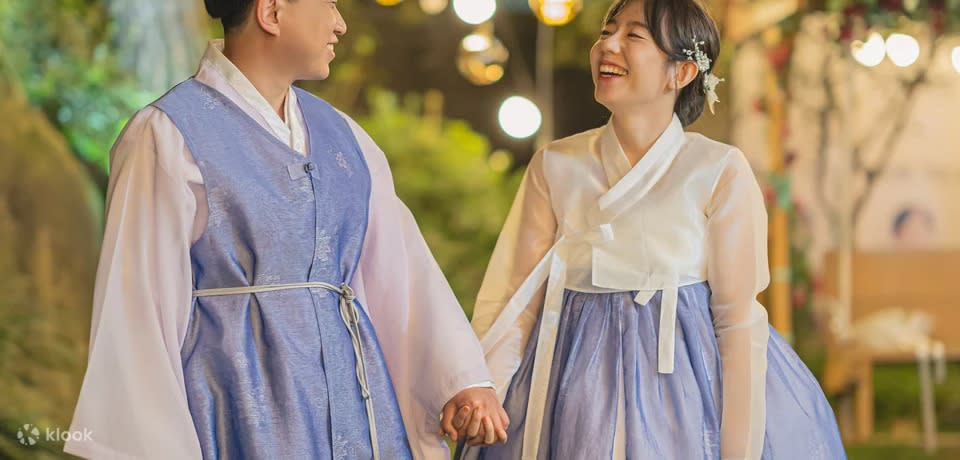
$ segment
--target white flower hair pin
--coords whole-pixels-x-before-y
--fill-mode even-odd
[[[708,56],[700,47],[706,43],[703,41],[697,41],[694,36],[694,50],[684,48],[682,52],[687,56],[687,60],[696,62],[697,67],[700,73],[703,74],[704,82],[704,93],[706,96],[706,100],[711,113],[714,114],[714,104],[720,101],[716,93],[716,88],[719,83],[725,80],[718,77],[709,71],[712,63]]]

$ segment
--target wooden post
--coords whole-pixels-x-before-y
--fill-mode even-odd
[[[871,359],[867,358],[859,361],[857,365],[858,380],[855,389],[855,396],[856,440],[861,443],[866,442],[871,438],[873,433],[874,413],[873,372],[873,364]]]
[[[430,89],[424,94],[423,107],[424,117],[426,121],[432,128],[438,132],[442,130],[444,115],[444,96],[441,91],[434,89]]]
[[[793,343],[792,316],[789,223],[787,211],[777,199],[770,208],[769,219],[769,259],[771,274],[771,282],[768,291],[767,306],[771,323],[788,342]],[[785,174],[785,167],[783,147],[783,130],[785,115],[785,98],[778,81],[776,70],[771,69],[766,78],[766,97],[769,117],[768,126],[768,144],[769,166],[771,173],[778,176]],[[776,41],[776,32],[768,31],[768,36],[773,35],[772,41]]]
[[[538,21],[536,49],[536,101],[542,113],[542,124],[537,137],[535,148],[538,149],[554,140],[554,72],[555,32],[553,27]]]

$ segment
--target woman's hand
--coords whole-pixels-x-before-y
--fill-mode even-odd
[[[460,392],[448,401],[443,408],[441,418],[441,431],[455,441],[466,439],[468,444],[472,446],[484,444],[504,443],[508,440],[506,430],[509,426],[509,418],[500,404],[495,391],[491,388],[469,388]]]

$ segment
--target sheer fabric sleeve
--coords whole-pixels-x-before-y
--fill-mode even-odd
[[[767,215],[762,193],[745,157],[739,150],[730,153],[718,178],[707,213],[708,255],[707,277],[712,293],[710,304],[722,363],[722,388],[721,459],[760,459],[765,431],[765,384],[769,330],[766,311],[755,298],[769,284],[769,271],[767,259]]]
[[[90,435],[67,441],[65,451],[86,458],[197,459],[201,457],[199,442],[188,407],[180,355],[180,348],[187,328],[192,294],[190,251],[197,200],[182,171],[186,148],[182,137],[167,116],[153,107],[141,111],[130,121],[111,152],[111,169],[107,200],[107,217],[95,288],[88,365],[70,430]]]

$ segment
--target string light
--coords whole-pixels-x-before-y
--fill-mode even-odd
[[[474,84],[483,86],[495,83],[502,78],[505,72],[504,67],[509,57],[509,53],[506,48],[492,33],[492,26],[488,25],[467,36],[461,41],[457,65],[459,71],[467,80]]]
[[[857,41],[851,42],[851,49],[854,59],[863,65],[869,67],[873,67],[879,65],[883,60],[886,50],[885,42],[880,34],[876,33],[871,33],[866,42]]]
[[[583,4],[582,0],[529,0],[529,5],[531,9],[540,21],[551,26],[561,26],[569,23],[575,18],[582,8]]]
[[[890,60],[898,67],[906,67],[916,62],[920,54],[920,46],[918,41],[913,37],[909,35],[901,33],[894,33],[889,36],[886,41],[886,53]]]
[[[542,115],[540,109],[530,100],[520,96],[512,96],[503,102],[500,108],[498,117],[501,128],[510,136],[517,139],[525,139],[533,135],[540,129],[542,121]]]
[[[485,22],[492,18],[496,11],[496,4],[495,0],[453,0],[453,8],[456,15],[463,21],[472,25],[477,25]]]
[[[435,15],[440,13],[445,10],[448,5],[448,0],[419,0],[419,4],[421,8],[426,14],[431,15]]]

